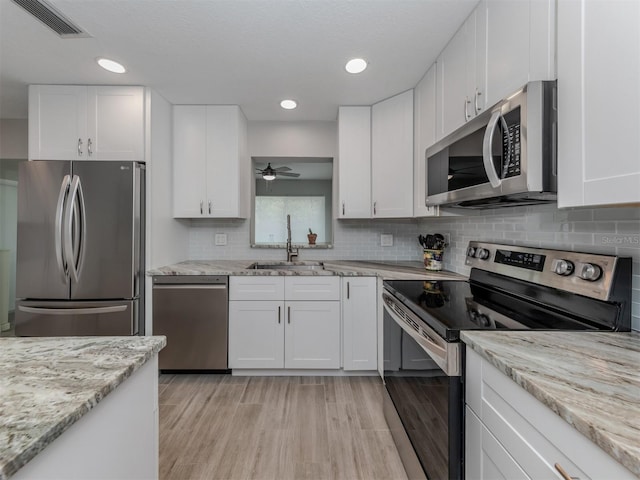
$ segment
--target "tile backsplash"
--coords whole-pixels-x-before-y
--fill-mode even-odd
[[[448,234],[451,242],[444,254],[445,269],[468,275],[468,269],[463,263],[469,240],[481,240],[493,242],[627,256],[633,257],[633,291],[632,320],[634,329],[640,331],[640,207],[559,210],[555,205],[545,205],[481,211],[465,211],[463,216],[445,216],[434,218],[395,220],[342,220],[334,222],[334,249],[301,249],[299,260],[322,260],[341,259],[364,260],[422,260],[422,250],[417,241],[418,234],[437,233]],[[249,246],[250,220],[192,220],[189,235],[189,259],[237,259],[282,260],[287,256],[281,249],[254,249]],[[214,246],[215,233],[226,233],[227,246]],[[393,246],[381,246],[381,234],[392,234]]]

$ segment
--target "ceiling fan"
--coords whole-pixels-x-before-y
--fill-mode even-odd
[[[262,179],[269,181],[274,180],[278,176],[295,177],[299,177],[300,175],[299,173],[289,172],[292,170],[288,167],[284,166],[272,168],[270,163],[268,163],[267,167],[263,169],[256,168],[256,172],[262,175]]]

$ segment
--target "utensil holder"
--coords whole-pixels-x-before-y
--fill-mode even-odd
[[[424,264],[426,270],[434,271],[438,271],[442,270],[443,250],[441,249],[424,249]]]

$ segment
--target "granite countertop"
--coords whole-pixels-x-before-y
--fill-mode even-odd
[[[250,269],[249,266],[255,263],[263,263],[273,265],[286,263],[287,262],[270,261],[258,262],[254,260],[190,260],[157,268],[146,272],[151,276],[176,275],[208,275],[212,276],[237,275],[282,275],[289,276],[293,275],[304,276],[378,276],[386,280],[466,280],[465,276],[449,271],[426,271],[421,261],[382,262],[334,260],[321,262],[324,266],[324,270],[284,270]],[[295,262],[301,264],[317,264],[317,261]]]
[[[508,376],[636,475],[640,477],[640,334],[633,332],[626,333],[596,332],[488,332],[464,331],[461,335],[462,340],[471,348]]]
[[[164,347],[166,343],[165,337],[61,337],[39,338],[0,338],[0,480],[9,478],[84,415]]]

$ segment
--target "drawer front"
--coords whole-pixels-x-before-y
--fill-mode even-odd
[[[285,298],[287,301],[296,300],[301,300],[305,301],[310,300],[316,301],[325,300],[340,300],[340,277],[334,276],[289,276],[284,278],[285,282]]]
[[[233,276],[229,277],[229,300],[247,300],[251,301],[270,300],[284,300],[284,283],[285,277],[281,276]]]

